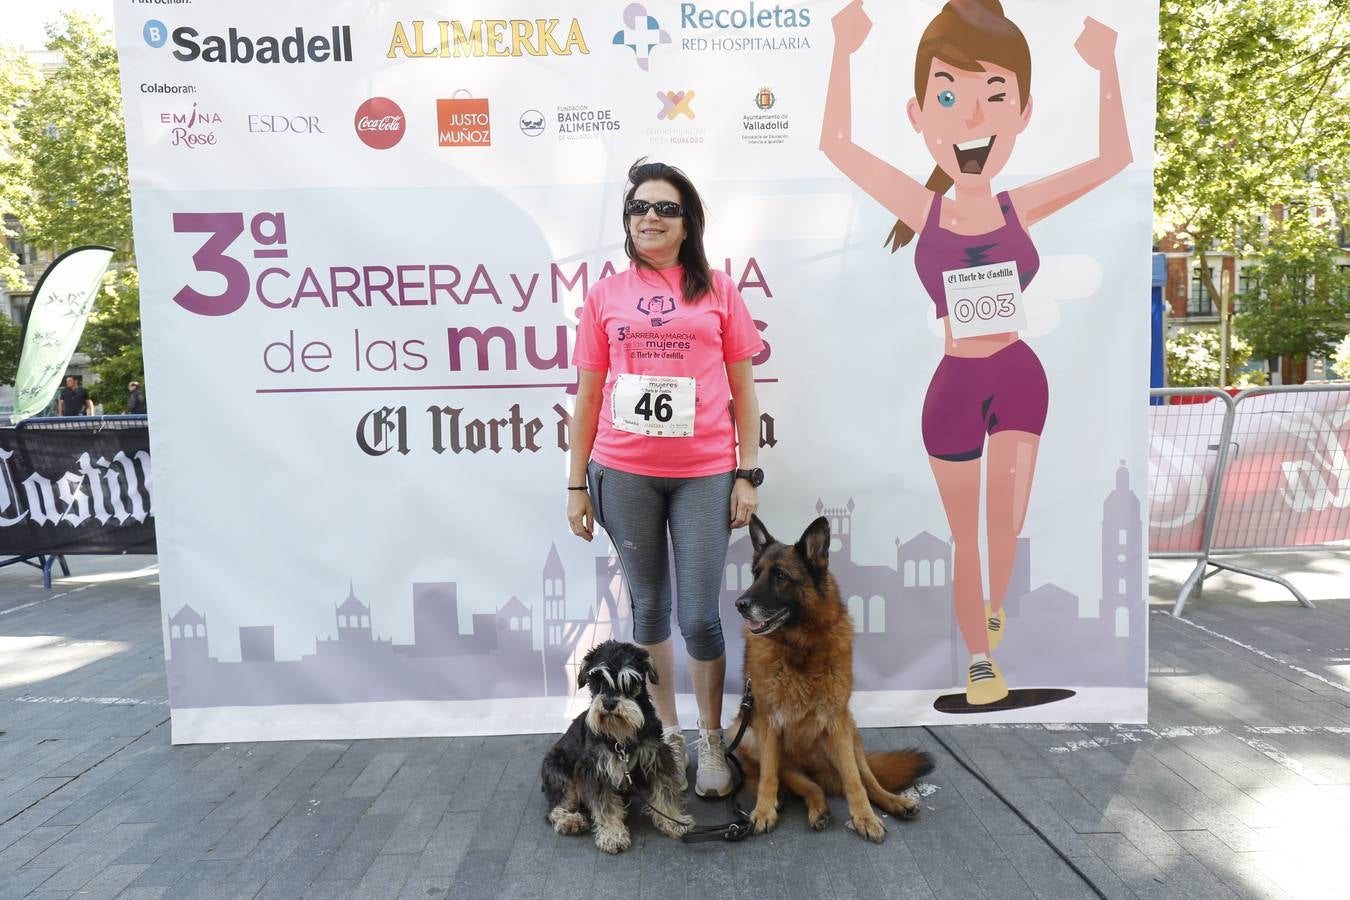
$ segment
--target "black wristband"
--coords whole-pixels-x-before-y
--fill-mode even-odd
[[[569,491],[587,491],[588,487],[586,484],[581,486],[568,486],[567,489]]]

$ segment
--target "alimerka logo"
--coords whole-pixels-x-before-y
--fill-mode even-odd
[[[307,35],[302,26],[283,37],[268,35],[249,37],[231,26],[225,35],[202,35],[192,26],[180,26],[171,30],[159,20],[148,20],[144,26],[143,37],[150,47],[159,48],[171,39],[176,48],[171,54],[181,62],[261,63],[352,62],[351,30],[349,25],[334,25],[328,33]]]
[[[564,33],[561,19],[497,19],[473,20],[467,23],[457,20],[442,20],[430,23],[420,20],[411,20],[406,27],[402,21],[395,24],[386,56],[391,59],[401,56],[412,58],[556,56],[587,55],[589,51],[579,21],[573,18]]]

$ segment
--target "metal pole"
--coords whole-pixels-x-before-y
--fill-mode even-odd
[[[1218,387],[1223,388],[1229,384],[1230,332],[1229,316],[1230,312],[1232,291],[1232,279],[1229,271],[1223,267],[1224,263],[1221,259],[1220,294],[1220,337],[1221,341],[1220,354],[1220,381]]]

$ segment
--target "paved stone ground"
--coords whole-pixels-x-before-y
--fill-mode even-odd
[[[45,593],[32,569],[0,569],[0,898],[278,898],[407,897],[614,898],[1084,897],[1092,891],[1048,843],[1067,856],[1109,897],[1302,897],[1346,895],[1340,854],[1350,842],[1350,823],[1340,810],[1350,787],[1350,554],[1301,553],[1258,561],[1291,577],[1319,606],[1311,611],[1295,607],[1272,585],[1229,575],[1215,577],[1181,622],[1165,614],[1187,569],[1179,563],[1152,566],[1150,726],[956,726],[937,731],[1045,835],[1038,835],[964,769],[923,728],[868,731],[868,746],[921,745],[938,759],[919,821],[890,823],[890,838],[880,846],[866,844],[837,825],[821,835],[807,832],[799,804],[791,803],[777,832],[736,845],[682,846],[637,823],[633,850],[613,859],[598,853],[587,838],[558,838],[545,824],[536,771],[549,736],[170,746],[155,558],[72,558],[72,574]],[[694,812],[705,822],[722,821],[725,808],[694,801]]]

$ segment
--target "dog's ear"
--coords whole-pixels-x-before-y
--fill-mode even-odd
[[[592,647],[584,656],[578,669],[577,678],[577,685],[578,689],[584,689],[587,684],[590,670],[593,668],[593,662],[597,651],[597,647]]]
[[[803,533],[795,548],[798,554],[815,570],[822,573],[827,570],[829,549],[831,541],[829,520],[822,515],[811,523]]]
[[[769,533],[757,515],[752,514],[749,524],[749,531],[754,555],[758,557],[767,546],[776,541]]]
[[[649,683],[655,685],[660,683],[655,665],[648,651],[639,649],[636,661]]]

